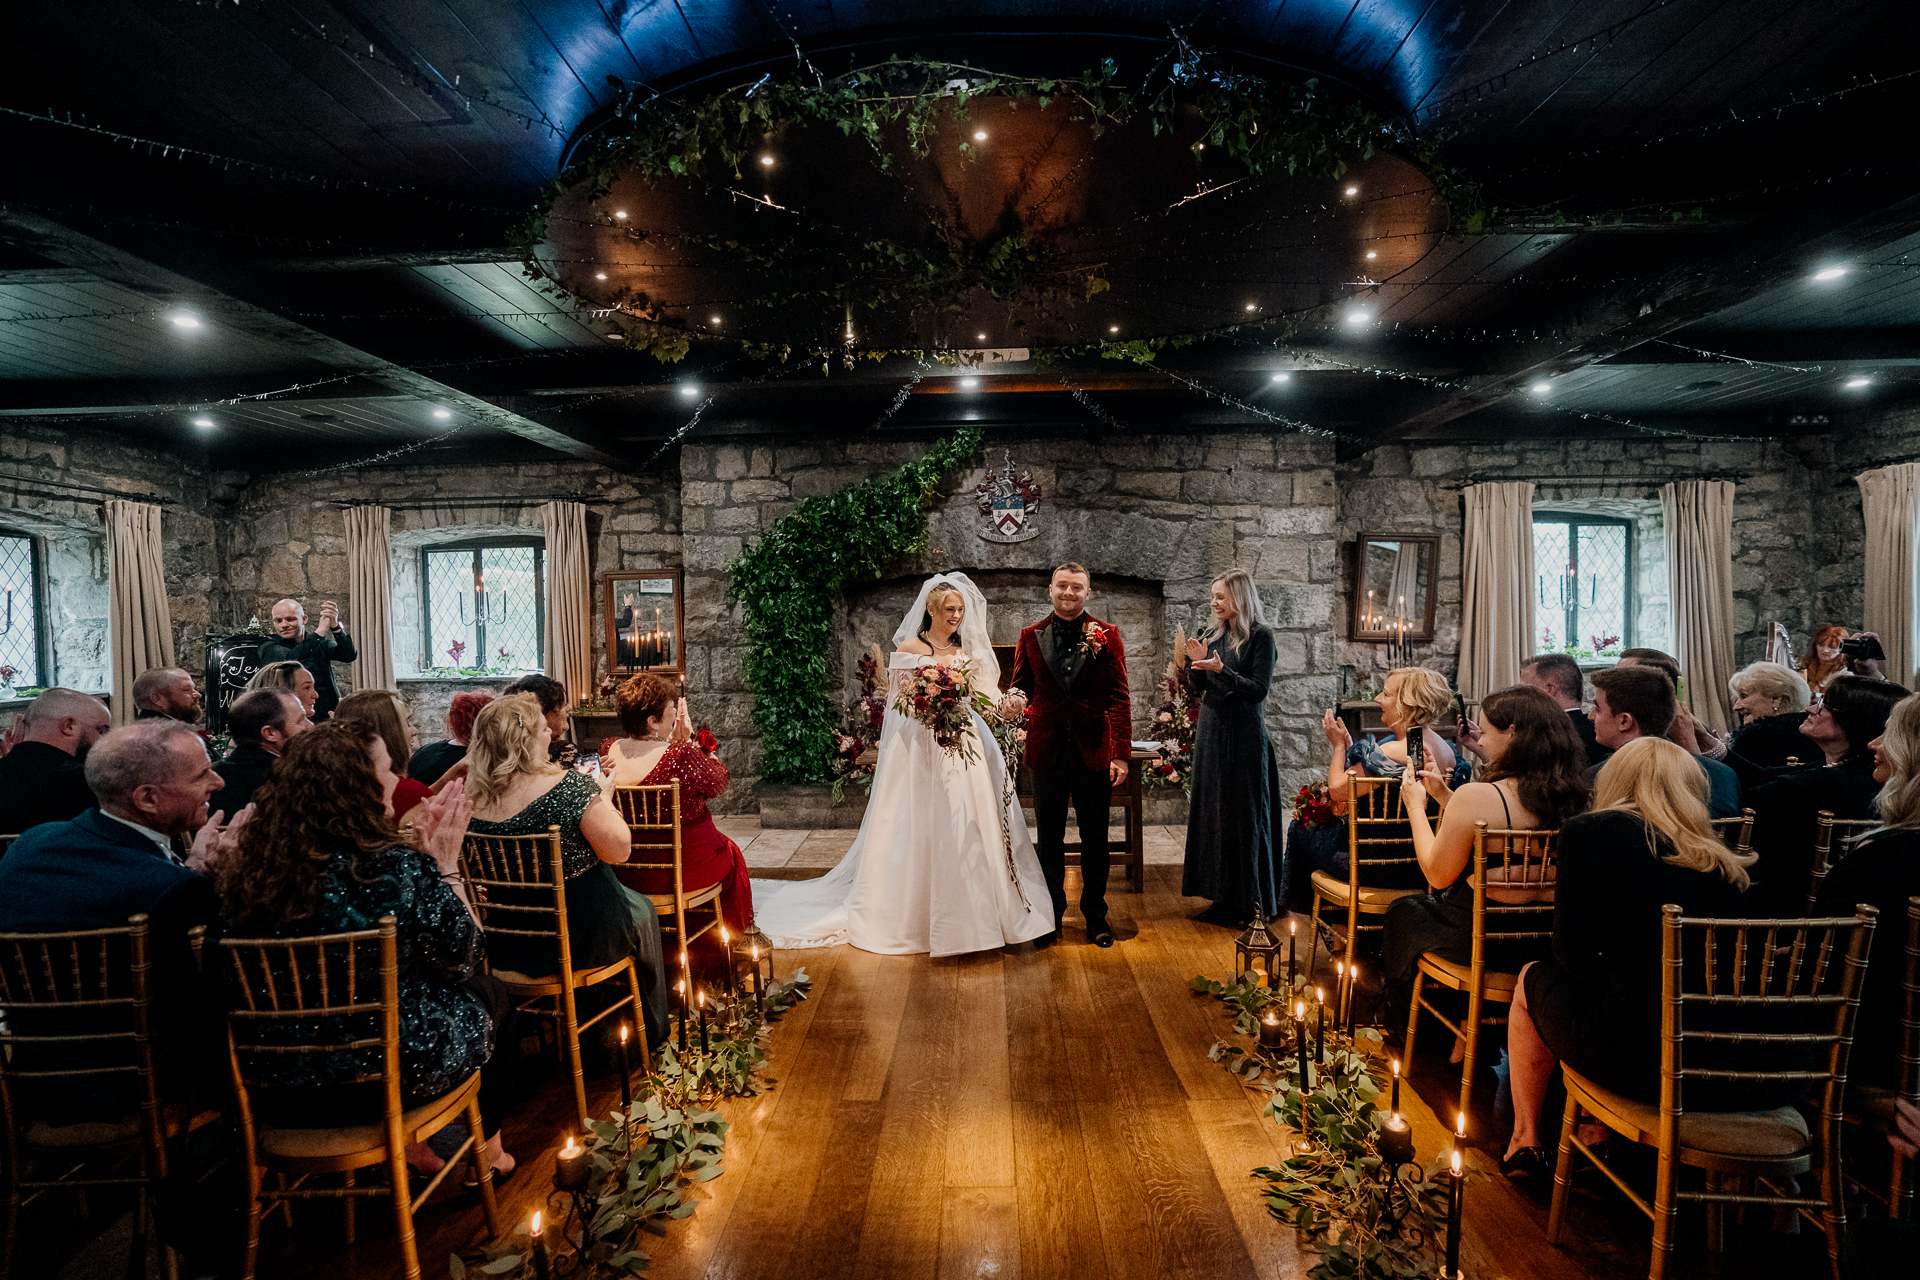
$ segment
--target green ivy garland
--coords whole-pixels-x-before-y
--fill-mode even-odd
[[[846,582],[862,576],[877,577],[897,560],[923,552],[927,544],[925,517],[941,479],[981,451],[983,432],[968,428],[893,473],[808,499],[773,524],[729,566],[728,599],[743,605],[749,648],[745,666],[756,699],[753,717],[762,739],[761,776],[776,784],[826,781],[831,771],[835,709],[828,667],[835,599]]]

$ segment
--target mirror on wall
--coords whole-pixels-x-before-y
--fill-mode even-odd
[[[1402,637],[1413,644],[1432,641],[1437,594],[1439,539],[1437,535],[1386,533],[1364,533],[1354,545],[1350,590],[1352,608],[1349,640],[1364,642],[1380,642]]]

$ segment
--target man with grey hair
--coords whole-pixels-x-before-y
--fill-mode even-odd
[[[311,718],[316,724],[330,717],[340,698],[333,676],[332,664],[354,662],[358,656],[354,643],[338,620],[338,604],[332,600],[323,601],[314,633],[307,634],[305,608],[296,600],[287,597],[274,604],[270,617],[275,637],[264,642],[258,651],[262,664],[292,660],[299,661],[313,677],[318,694]]]
[[[169,719],[187,725],[197,724],[201,717],[203,699],[190,674],[183,667],[152,668],[135,679],[131,697],[136,711],[135,720]]]
[[[274,765],[290,738],[312,725],[297,697],[284,691],[261,688],[244,693],[227,709],[226,722],[235,744],[226,758],[213,766],[225,783],[221,800],[228,809],[237,810],[250,802],[257,790],[269,780]]]
[[[94,805],[94,797],[85,780],[84,761],[95,742],[111,727],[107,706],[98,699],[71,689],[55,686],[38,695],[19,716],[15,744],[0,761],[0,833],[17,834],[44,823],[68,821]]]

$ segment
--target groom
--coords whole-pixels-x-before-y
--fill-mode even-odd
[[[1075,562],[1056,567],[1049,586],[1052,615],[1020,632],[1007,697],[1012,710],[1032,704],[1025,758],[1034,772],[1037,851],[1052,899],[1056,930],[1036,941],[1043,945],[1056,941],[1066,908],[1064,839],[1067,808],[1071,801],[1080,833],[1083,880],[1080,903],[1089,939],[1101,947],[1113,946],[1105,897],[1110,860],[1107,832],[1113,787],[1126,778],[1131,754],[1131,712],[1123,643],[1116,628],[1084,612],[1091,591],[1089,571]]]

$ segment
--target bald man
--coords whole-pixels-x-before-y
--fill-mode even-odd
[[[71,689],[56,687],[39,694],[21,714],[15,746],[0,760],[0,833],[16,834],[43,823],[69,821],[94,806],[95,797],[85,781],[84,762],[91,747],[110,728],[110,715],[103,701]]]
[[[332,671],[333,662],[354,662],[358,655],[353,642],[338,620],[338,604],[323,600],[314,633],[307,633],[305,608],[296,600],[285,598],[276,603],[271,612],[271,624],[276,636],[260,645],[259,654],[262,664],[290,660],[298,661],[312,674],[318,696],[310,719],[317,724],[328,718],[340,699]]]

